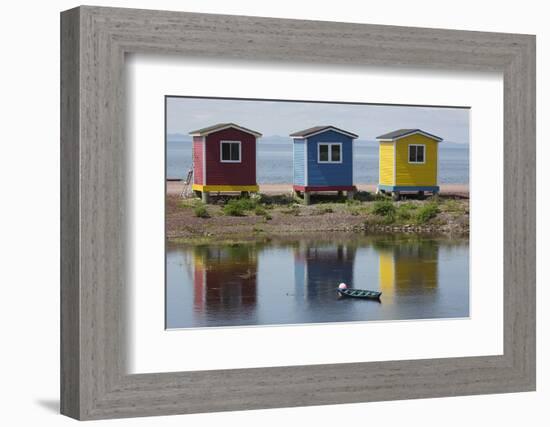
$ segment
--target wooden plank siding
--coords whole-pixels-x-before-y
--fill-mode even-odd
[[[204,184],[203,165],[203,137],[195,136],[193,139],[193,167],[194,171],[193,175],[194,177],[193,184]]]
[[[305,143],[303,139],[294,139],[293,150],[293,168],[294,174],[293,181],[294,185],[306,186],[305,177]]]
[[[399,186],[437,186],[438,143],[432,139],[419,134],[409,136],[399,139],[396,143],[396,181],[394,185]],[[420,144],[425,145],[425,162],[422,164],[409,163],[408,152],[408,147],[412,144]]]
[[[379,183],[383,185],[394,185],[394,142],[381,142],[379,145],[379,164],[380,170]]]
[[[353,140],[350,137],[334,131],[328,131],[323,133],[309,137],[307,141],[308,146],[307,150],[308,172],[308,186],[353,186],[353,170],[352,147]],[[318,163],[318,147],[319,143],[342,143],[342,163]]]
[[[256,185],[256,137],[252,135],[233,128],[229,128],[206,136],[206,181],[207,185]],[[221,162],[220,147],[221,140],[234,141],[241,141],[241,162],[237,163],[227,163]]]

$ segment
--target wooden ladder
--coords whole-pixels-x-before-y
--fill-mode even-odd
[[[180,196],[183,198],[189,197],[188,196],[193,193],[192,192],[193,177],[194,173],[193,169],[190,169],[187,174],[187,176],[184,182],[184,185]]]

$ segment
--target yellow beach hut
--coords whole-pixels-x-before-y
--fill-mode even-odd
[[[439,191],[438,180],[438,144],[444,139],[419,129],[401,129],[378,136],[379,144],[379,182],[377,192],[390,192],[396,200],[402,192],[417,192],[421,195],[428,191],[436,195]]]

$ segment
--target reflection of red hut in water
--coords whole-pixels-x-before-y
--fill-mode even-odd
[[[337,243],[320,243],[315,245],[308,244],[300,247],[295,250],[295,276],[296,294],[302,296],[308,300],[326,298],[334,298],[335,293],[339,283],[344,282],[349,286],[353,286],[354,276],[353,272],[354,266],[356,249],[353,245]]]
[[[240,245],[228,247],[196,247],[194,255],[194,310],[199,313],[217,312],[224,311],[229,313],[234,312],[236,318],[245,313],[254,309],[256,304],[257,258],[255,248]]]

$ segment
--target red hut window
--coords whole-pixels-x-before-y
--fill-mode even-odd
[[[221,156],[220,161],[226,163],[237,163],[241,162],[241,141],[220,141],[220,154]]]

